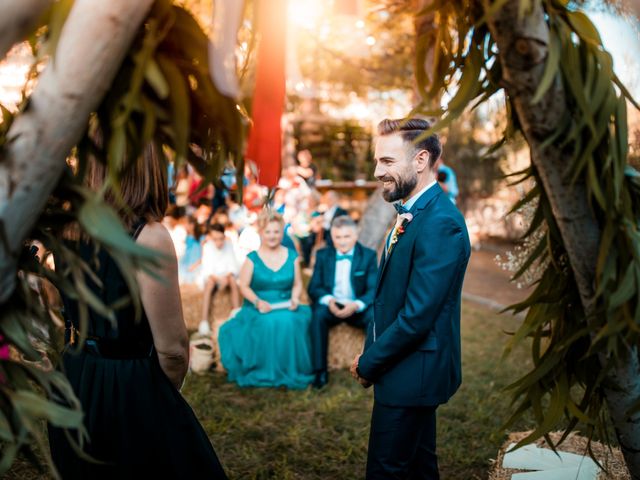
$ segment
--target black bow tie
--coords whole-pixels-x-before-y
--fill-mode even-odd
[[[393,204],[393,205],[398,214],[403,215],[401,214],[409,213],[409,209],[405,208],[400,202],[397,202]]]

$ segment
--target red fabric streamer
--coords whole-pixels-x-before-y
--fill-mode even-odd
[[[285,78],[285,57],[287,6],[287,0],[260,1],[259,26],[261,37],[257,55],[256,84],[253,98],[252,111],[253,125],[250,132],[246,158],[255,162],[259,169],[258,182],[271,188],[277,185],[281,168],[281,120],[283,112],[286,91]]]

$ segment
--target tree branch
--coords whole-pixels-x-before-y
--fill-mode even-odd
[[[382,189],[378,188],[370,197],[367,206],[360,223],[362,227],[358,237],[359,242],[365,246],[377,251],[390,227],[393,223],[396,216],[396,212],[389,202],[385,201],[382,195]]]
[[[15,286],[16,256],[60,176],[67,156],[86,128],[89,114],[96,109],[112,82],[140,25],[151,7],[152,0],[95,2],[91,0],[76,0],[63,28],[56,55],[43,72],[26,108],[14,121],[8,133],[4,151],[0,152],[0,230],[4,227],[4,243],[0,243],[0,304],[9,297]]]
[[[36,23],[40,17],[53,2],[52,0],[14,0],[12,1],[5,1],[0,4],[0,59],[4,58],[7,53],[15,43],[21,41],[36,25]]]

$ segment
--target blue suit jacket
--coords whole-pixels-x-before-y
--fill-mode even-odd
[[[470,244],[464,218],[436,183],[421,196],[411,210],[414,217],[406,226],[388,258],[382,257],[374,302],[374,324],[370,330],[358,369],[362,377],[373,382],[376,401],[389,406],[432,406],[444,403],[454,394],[461,382],[460,314],[462,284],[470,253]]]
[[[368,307],[372,305],[375,292],[377,273],[377,261],[375,251],[356,243],[351,268],[351,283],[356,299],[360,300]],[[319,299],[326,295],[332,295],[335,284],[336,252],[335,247],[326,247],[316,252],[316,261],[312,277],[309,284],[308,293],[313,302],[317,303]]]

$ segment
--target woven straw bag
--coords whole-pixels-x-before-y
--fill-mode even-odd
[[[209,337],[198,336],[190,340],[190,367],[191,371],[197,374],[203,374],[207,372],[214,362],[214,345],[213,340]]]

